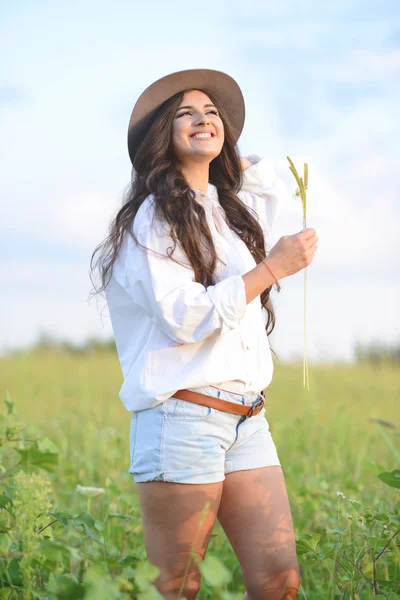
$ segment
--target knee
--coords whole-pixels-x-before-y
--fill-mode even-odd
[[[176,598],[181,599],[185,598],[187,600],[196,600],[198,594],[200,590],[200,583],[196,582],[192,582],[185,586],[184,587],[182,591]]]
[[[265,600],[291,600],[296,597],[300,586],[300,578],[298,569],[292,569],[282,572],[273,577],[273,579],[269,582],[267,591],[264,597]]]
[[[298,569],[290,569],[289,571],[282,573],[277,577],[278,581],[278,587],[281,586],[280,595],[276,595],[276,600],[291,600],[295,598],[299,590],[300,584],[300,577]]]
[[[180,593],[178,592],[175,597],[173,595],[174,600],[177,599],[184,600],[182,599],[189,600],[196,600],[198,594],[200,590],[200,585],[198,584],[193,583],[191,584],[185,585]],[[171,600],[172,600],[172,596],[171,595]]]
[[[298,568],[293,568],[288,570],[279,572],[271,577],[261,586],[255,589],[250,586],[247,591],[247,596],[248,600],[293,600],[297,595],[300,585],[300,577]]]

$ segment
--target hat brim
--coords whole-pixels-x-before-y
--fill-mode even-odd
[[[208,69],[191,69],[172,73],[159,79],[146,88],[137,101],[132,112],[128,129],[128,150],[131,161],[133,164],[136,152],[152,120],[153,115],[159,106],[170,97],[182,90],[204,88],[214,95],[217,101],[229,116],[230,123],[232,127],[234,138],[234,143],[236,144],[243,129],[245,117],[245,108],[244,99],[240,87],[234,79],[224,72]]]

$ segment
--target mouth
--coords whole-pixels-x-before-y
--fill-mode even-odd
[[[203,141],[212,139],[216,135],[211,132],[197,132],[199,133],[192,134],[190,137],[191,139]]]

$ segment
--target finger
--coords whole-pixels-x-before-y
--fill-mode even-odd
[[[316,233],[315,229],[311,228],[304,228],[300,233],[299,235],[306,241],[316,235]]]
[[[317,244],[318,240],[318,237],[316,236],[312,236],[314,237],[310,238],[309,243],[311,243],[313,245]]]
[[[310,239],[305,240],[305,244],[307,248],[311,248],[312,247],[317,243],[318,239],[319,238],[315,235],[309,238]]]

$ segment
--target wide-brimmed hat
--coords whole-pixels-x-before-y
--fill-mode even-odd
[[[128,148],[130,159],[133,164],[135,154],[151,122],[155,112],[162,103],[175,94],[186,89],[205,89],[215,96],[216,101],[223,107],[229,118],[233,131],[235,144],[237,143],[243,128],[245,117],[245,108],[244,99],[240,87],[234,79],[224,72],[208,69],[190,69],[172,73],[157,80],[145,89],[136,102],[131,115],[128,131]]]

